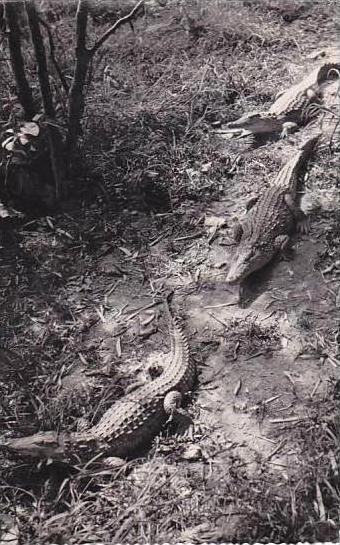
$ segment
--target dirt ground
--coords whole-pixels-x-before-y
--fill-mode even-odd
[[[212,2],[209,9],[197,1],[187,3],[196,30],[185,27],[179,1],[160,8],[136,26],[136,36],[127,28],[103,53],[97,68],[100,74],[109,65],[113,81],[100,93],[100,76],[89,86],[83,140],[86,188],[58,213],[29,219],[16,229],[4,231],[1,253],[0,298],[3,333],[9,335],[6,348],[1,349],[0,390],[0,436],[17,437],[49,429],[80,430],[98,420],[105,410],[135,384],[151,379],[149,370],[168,352],[169,338],[161,307],[146,308],[168,290],[174,290],[173,311],[180,316],[198,372],[197,385],[186,401],[194,426],[185,430],[169,425],[140,458],[116,467],[36,463],[0,452],[0,482],[1,542],[11,543],[170,542],[259,542],[338,541],[339,535],[340,482],[339,477],[339,376],[340,236],[339,143],[326,138],[311,159],[304,185],[303,208],[310,216],[310,234],[295,236],[288,260],[280,257],[240,286],[231,287],[224,281],[234,249],[231,236],[234,219],[244,215],[247,200],[270,184],[280,167],[310,132],[308,126],[287,139],[268,142],[259,147],[220,138],[212,132],[216,122],[237,118],[242,112],[268,107],[279,90],[302,78],[315,64],[307,55],[336,43],[336,2]],[[325,100],[333,113],[319,112],[324,127],[337,127],[339,112],[338,81],[325,89]],[[58,24],[72,19],[62,12]]]

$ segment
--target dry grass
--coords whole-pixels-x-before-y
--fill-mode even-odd
[[[300,72],[304,55],[333,38],[336,2],[293,0],[288,5],[273,1],[188,1],[184,13],[179,2],[169,1],[167,7],[150,10],[135,26],[135,34],[127,26],[106,44],[96,61],[87,93],[80,162],[74,176],[75,193],[62,214],[46,218],[33,218],[15,232],[5,232],[1,265],[0,296],[3,323],[10,333],[8,345],[15,353],[8,362],[1,351],[0,398],[0,434],[25,435],[40,429],[76,429],[81,418],[96,419],[133,381],[134,368],[127,370],[125,356],[138,360],[139,336],[121,335],[126,351],[120,359],[113,346],[103,349],[105,335],[94,333],[100,313],[110,309],[109,290],[117,294],[113,316],[117,317],[127,293],[149,295],[161,285],[175,260],[179,280],[187,267],[183,255],[191,239],[173,243],[173,239],[198,235],[201,212],[211,201],[228,196],[231,181],[238,180],[240,195],[267,184],[272,167],[279,163],[278,147],[260,152],[257,159],[235,163],[235,155],[209,133],[212,123],[236,118],[246,110],[266,108],[280,88],[286,88]],[[1,510],[13,518],[22,543],[149,542],[216,542],[235,541],[284,542],[336,540],[339,515],[340,482],[337,466],[339,459],[338,385],[331,383],[326,397],[309,401],[306,418],[285,432],[296,453],[296,466],[285,474],[274,471],[270,460],[257,459],[257,470],[249,475],[246,462],[231,452],[221,465],[216,455],[218,444],[203,454],[203,461],[189,462],[182,457],[192,440],[169,431],[155,440],[150,454],[117,470],[100,467],[70,468],[55,464],[38,466],[0,453]],[[57,55],[67,76],[72,72],[74,5],[55,1],[41,4],[57,39]],[[236,320],[226,342],[231,351],[240,338],[240,354],[276,349],[278,342],[276,330]],[[321,269],[335,265],[325,276],[337,283],[339,218],[333,209],[323,213],[328,249],[315,265]],[[85,391],[76,392],[74,396],[59,397],[61,379],[81,363],[88,371],[98,367],[107,372]],[[11,97],[11,77],[5,65],[1,84],[0,115],[2,126],[20,119],[20,110]],[[325,329],[323,338],[312,338],[316,353],[338,357],[337,327]],[[336,157],[325,151],[322,157],[324,187],[335,188]],[[217,346],[197,341],[193,332],[190,341],[198,363]],[[89,25],[92,41],[111,23],[100,13]],[[149,243],[164,235],[164,254],[151,256]],[[110,274],[100,269],[98,265],[107,253],[112,257]],[[67,105],[58,90],[61,122]],[[26,59],[32,78],[35,71],[29,51]],[[194,441],[198,446],[205,431],[198,431]],[[195,272],[197,261],[192,261],[187,268]],[[124,261],[122,247],[131,254]],[[60,86],[54,78],[55,91]]]

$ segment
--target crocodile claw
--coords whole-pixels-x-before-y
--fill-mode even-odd
[[[297,222],[297,224],[296,228],[298,233],[304,234],[308,234],[310,227],[309,219],[307,218],[303,218]]]

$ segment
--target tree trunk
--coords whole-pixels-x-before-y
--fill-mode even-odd
[[[44,43],[40,28],[39,19],[34,0],[26,0],[25,4],[31,35],[36,57],[38,70],[38,75],[42,97],[43,104],[47,123],[47,133],[52,174],[54,179],[55,195],[57,201],[64,193],[64,167],[62,149],[62,142],[60,134],[55,124],[55,112],[51,90],[49,82],[49,77]]]
[[[76,64],[69,96],[68,127],[68,132],[66,140],[66,148],[70,159],[75,149],[80,129],[81,120],[83,115],[85,102],[84,95],[84,87],[91,57],[89,50],[86,47],[86,36],[89,8],[89,4],[88,0],[79,0],[76,17]]]
[[[36,113],[31,89],[26,78],[25,69],[21,46],[21,37],[20,28],[18,22],[18,12],[19,2],[13,2],[10,0],[6,0],[4,5],[5,9],[5,15],[8,37],[8,42],[12,69],[16,84],[16,88],[18,99],[24,111],[25,120],[31,120]]]
[[[85,103],[84,92],[85,83],[91,57],[88,51],[84,50],[77,53],[77,58],[75,70],[69,96],[68,127],[68,132],[66,142],[66,148],[70,158],[75,149],[80,131],[81,120],[84,112]]]
[[[90,50],[86,46],[86,37],[87,23],[89,11],[89,0],[79,0],[76,17],[76,64],[69,96],[68,129],[68,133],[66,141],[66,147],[70,159],[76,147],[81,125],[81,121],[83,114],[85,105],[84,90],[87,75],[90,63],[96,53],[107,39],[119,28],[124,24],[129,23],[140,14],[144,5],[144,0],[139,0],[130,13],[116,21],[98,40]]]

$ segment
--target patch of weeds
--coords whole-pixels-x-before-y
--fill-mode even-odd
[[[275,327],[274,326],[266,327],[252,318],[248,318],[245,320],[231,320],[229,326],[224,334],[224,336],[227,352],[231,349],[233,354],[252,356],[260,352],[269,353],[273,350],[277,349],[280,345],[280,337]]]

